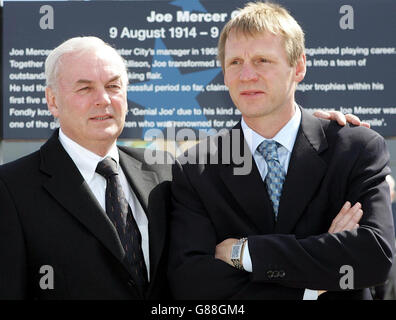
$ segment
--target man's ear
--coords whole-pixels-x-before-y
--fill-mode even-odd
[[[295,80],[298,84],[300,82],[304,79],[306,72],[306,57],[304,53],[303,53],[298,60],[295,69],[296,67],[295,74]]]
[[[49,87],[46,87],[45,94],[48,109],[55,118],[58,118],[59,112],[58,107],[56,101],[56,96],[54,91],[53,88]]]

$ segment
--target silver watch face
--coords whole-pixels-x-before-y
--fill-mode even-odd
[[[238,259],[240,258],[241,244],[235,244],[237,245],[233,245],[232,248],[231,255],[231,259]]]

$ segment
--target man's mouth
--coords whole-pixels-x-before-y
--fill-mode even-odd
[[[246,91],[241,91],[241,93],[240,94],[244,96],[254,96],[259,94],[263,94],[264,92],[260,90],[244,90]]]
[[[100,115],[102,116],[92,117],[90,118],[93,120],[100,120],[98,121],[110,119],[113,117],[109,115]]]

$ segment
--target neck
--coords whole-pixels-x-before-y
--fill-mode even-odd
[[[114,141],[114,142],[110,144],[107,142],[108,143],[103,143],[97,142],[94,144],[90,146],[84,146],[83,144],[83,147],[96,154],[102,157],[103,157],[107,154],[108,154],[111,149],[116,143],[116,141]]]
[[[108,154],[112,147],[116,145],[116,139],[108,140],[85,140],[77,139],[70,135],[66,132],[63,129],[62,132],[66,137],[79,145],[84,148],[97,155],[101,157],[103,157],[107,154]]]
[[[290,120],[294,116],[295,112],[294,101],[291,107],[285,108],[276,114],[271,114],[265,115],[258,117],[249,117],[242,115],[245,122],[248,126],[250,128],[259,134],[263,137],[267,139],[272,139]]]

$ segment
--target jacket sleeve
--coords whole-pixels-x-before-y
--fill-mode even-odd
[[[0,203],[1,207],[0,214],[0,299],[22,299],[26,298],[26,259],[25,246],[23,234],[17,211],[13,201],[12,196],[3,182],[0,179]]]
[[[248,272],[239,270],[214,257],[217,240],[216,232],[206,212],[204,204],[200,201],[200,197],[190,182],[184,166],[182,166],[177,161],[173,169],[172,197],[173,207],[170,225],[170,254],[168,275],[172,292],[176,299],[302,299],[304,290],[300,289],[283,287],[274,283],[253,283]],[[189,170],[198,170],[198,166],[186,165]]]
[[[304,287],[312,289],[325,290],[359,289],[376,285],[385,281],[391,267],[395,241],[391,211],[389,186],[385,180],[386,175],[390,173],[388,166],[389,156],[384,139],[376,134],[362,149],[347,178],[347,186],[346,199],[354,203],[358,201],[362,204],[363,216],[357,229],[333,234],[328,233],[312,236],[302,239],[298,239],[293,235],[281,235],[277,234],[252,236],[248,239],[253,268],[252,280],[256,283],[267,282],[293,287]],[[284,277],[273,277],[274,271],[280,270],[284,273]],[[346,278],[348,272],[349,284],[343,287],[342,283]]]

